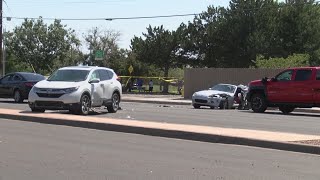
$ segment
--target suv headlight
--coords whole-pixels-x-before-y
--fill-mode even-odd
[[[79,88],[79,86],[77,87],[68,88],[64,89],[65,93],[72,93],[78,90]]]
[[[34,86],[32,87],[32,91],[36,92],[39,91],[39,88],[38,88]]]

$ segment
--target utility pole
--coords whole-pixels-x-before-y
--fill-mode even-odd
[[[0,62],[2,62],[2,76],[6,75],[5,74],[4,70],[5,66],[5,63],[3,57],[3,51],[2,47],[3,39],[3,32],[2,34],[3,28],[3,0],[0,0],[0,60],[1,60]]]
[[[2,51],[3,49],[2,54],[2,56],[3,60],[2,58],[3,65],[2,67],[3,77],[6,73],[6,47],[5,42],[6,44],[5,39],[6,38],[2,38],[3,44],[3,46]],[[3,33],[1,34],[5,34],[6,31],[4,27],[3,29]]]

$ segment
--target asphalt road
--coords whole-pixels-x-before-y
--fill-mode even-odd
[[[208,108],[200,109],[195,109],[191,106],[185,106],[181,105],[173,106],[166,106],[157,104],[137,103],[129,103],[123,102],[121,105],[122,109],[116,113],[112,114],[103,109],[96,109],[98,113],[93,113],[92,116],[126,119],[150,121],[169,123],[175,123],[199,125],[220,127],[233,128],[248,129],[272,131],[286,132],[316,135],[320,135],[320,114],[300,113],[294,113],[291,115],[283,115],[282,113],[275,111],[268,111],[262,114],[253,113],[250,111],[228,110],[217,110],[219,109],[212,110]],[[26,104],[16,104],[9,101],[2,100],[0,103],[0,108],[8,108],[25,110],[29,110],[28,105]],[[66,111],[64,112],[56,112],[59,113],[67,113]]]
[[[206,143],[122,133],[111,132],[79,128],[0,119],[0,180],[14,179],[33,180],[37,179],[56,180],[71,179],[84,180],[127,179],[133,180],[172,179],[208,179],[212,180],[237,179],[255,180],[264,179],[319,179],[320,175],[319,167],[320,163],[319,156],[281,151],[247,147]]]

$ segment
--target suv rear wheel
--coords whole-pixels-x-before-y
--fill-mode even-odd
[[[291,113],[295,108],[291,106],[280,106],[279,109],[282,113],[287,114]]]
[[[253,111],[257,113],[261,113],[265,112],[265,111],[267,108],[266,100],[264,95],[260,93],[255,93],[257,94],[253,94],[251,100],[251,107]]]

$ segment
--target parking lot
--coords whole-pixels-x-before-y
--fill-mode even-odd
[[[295,112],[289,115],[284,115],[277,111],[268,111],[262,114],[252,113],[251,111],[243,110],[221,110],[217,109],[213,110],[208,108],[195,109],[190,105],[168,105],[147,103],[121,102],[121,109],[116,113],[110,113],[105,109],[101,108],[95,109],[95,112],[91,113],[89,116],[105,117],[119,119],[150,121],[168,123],[186,124],[197,125],[220,127],[245,129],[260,130],[282,132],[299,133],[303,134],[318,135],[320,123],[319,118],[320,118],[320,114],[314,113],[307,113]],[[2,99],[0,101],[0,108],[25,110],[29,111],[29,108],[26,102],[22,104],[15,104],[12,100]],[[59,113],[68,114],[68,111],[46,111],[46,113]]]

